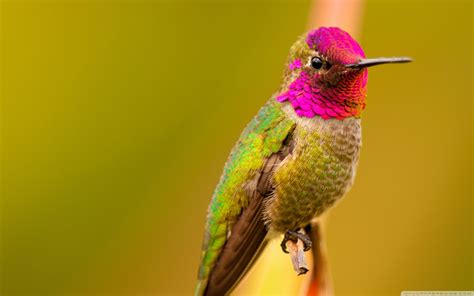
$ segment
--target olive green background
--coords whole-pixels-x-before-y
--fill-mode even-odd
[[[1,295],[191,295],[198,265],[207,205],[228,153],[244,126],[278,87],[289,47],[306,26],[310,1],[1,1],[1,117],[2,121],[1,156]],[[473,260],[472,123],[473,76],[472,1],[367,1],[360,41],[368,57],[406,55],[415,58],[414,64],[371,67],[367,108],[363,115],[364,144],[355,185],[345,200],[332,211],[327,226],[328,253],[337,295],[399,295],[401,290],[474,290]],[[292,277],[274,278],[269,294],[277,294]]]

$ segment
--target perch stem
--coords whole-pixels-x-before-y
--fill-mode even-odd
[[[298,276],[299,275],[306,274],[309,270],[304,251],[304,244],[302,240],[298,238],[296,242],[289,240],[286,242],[286,246],[289,252],[293,266],[294,269]]]

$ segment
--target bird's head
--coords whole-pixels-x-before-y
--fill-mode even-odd
[[[283,102],[290,102],[298,116],[311,118],[317,116],[327,119],[333,118],[340,119],[351,117],[359,117],[366,104],[367,67],[388,63],[410,62],[410,58],[388,58],[366,59],[361,47],[347,32],[335,27],[321,27],[308,33],[300,38],[291,48],[282,86],[276,100]]]

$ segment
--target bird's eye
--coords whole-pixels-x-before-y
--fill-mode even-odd
[[[311,65],[314,69],[318,70],[322,68],[323,64],[323,62],[320,58],[316,57],[313,57],[311,60]]]

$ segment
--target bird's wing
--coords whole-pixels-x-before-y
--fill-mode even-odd
[[[280,104],[271,99],[262,108],[249,124],[241,135],[237,143],[232,150],[219,183],[214,192],[208,212],[208,216],[203,245],[201,262],[198,278],[197,295],[223,295],[230,290],[246,272],[258,253],[266,235],[267,231],[263,218],[264,201],[272,192],[271,176],[274,169],[291,151],[291,134],[295,126],[295,122],[287,117],[281,109]]]

